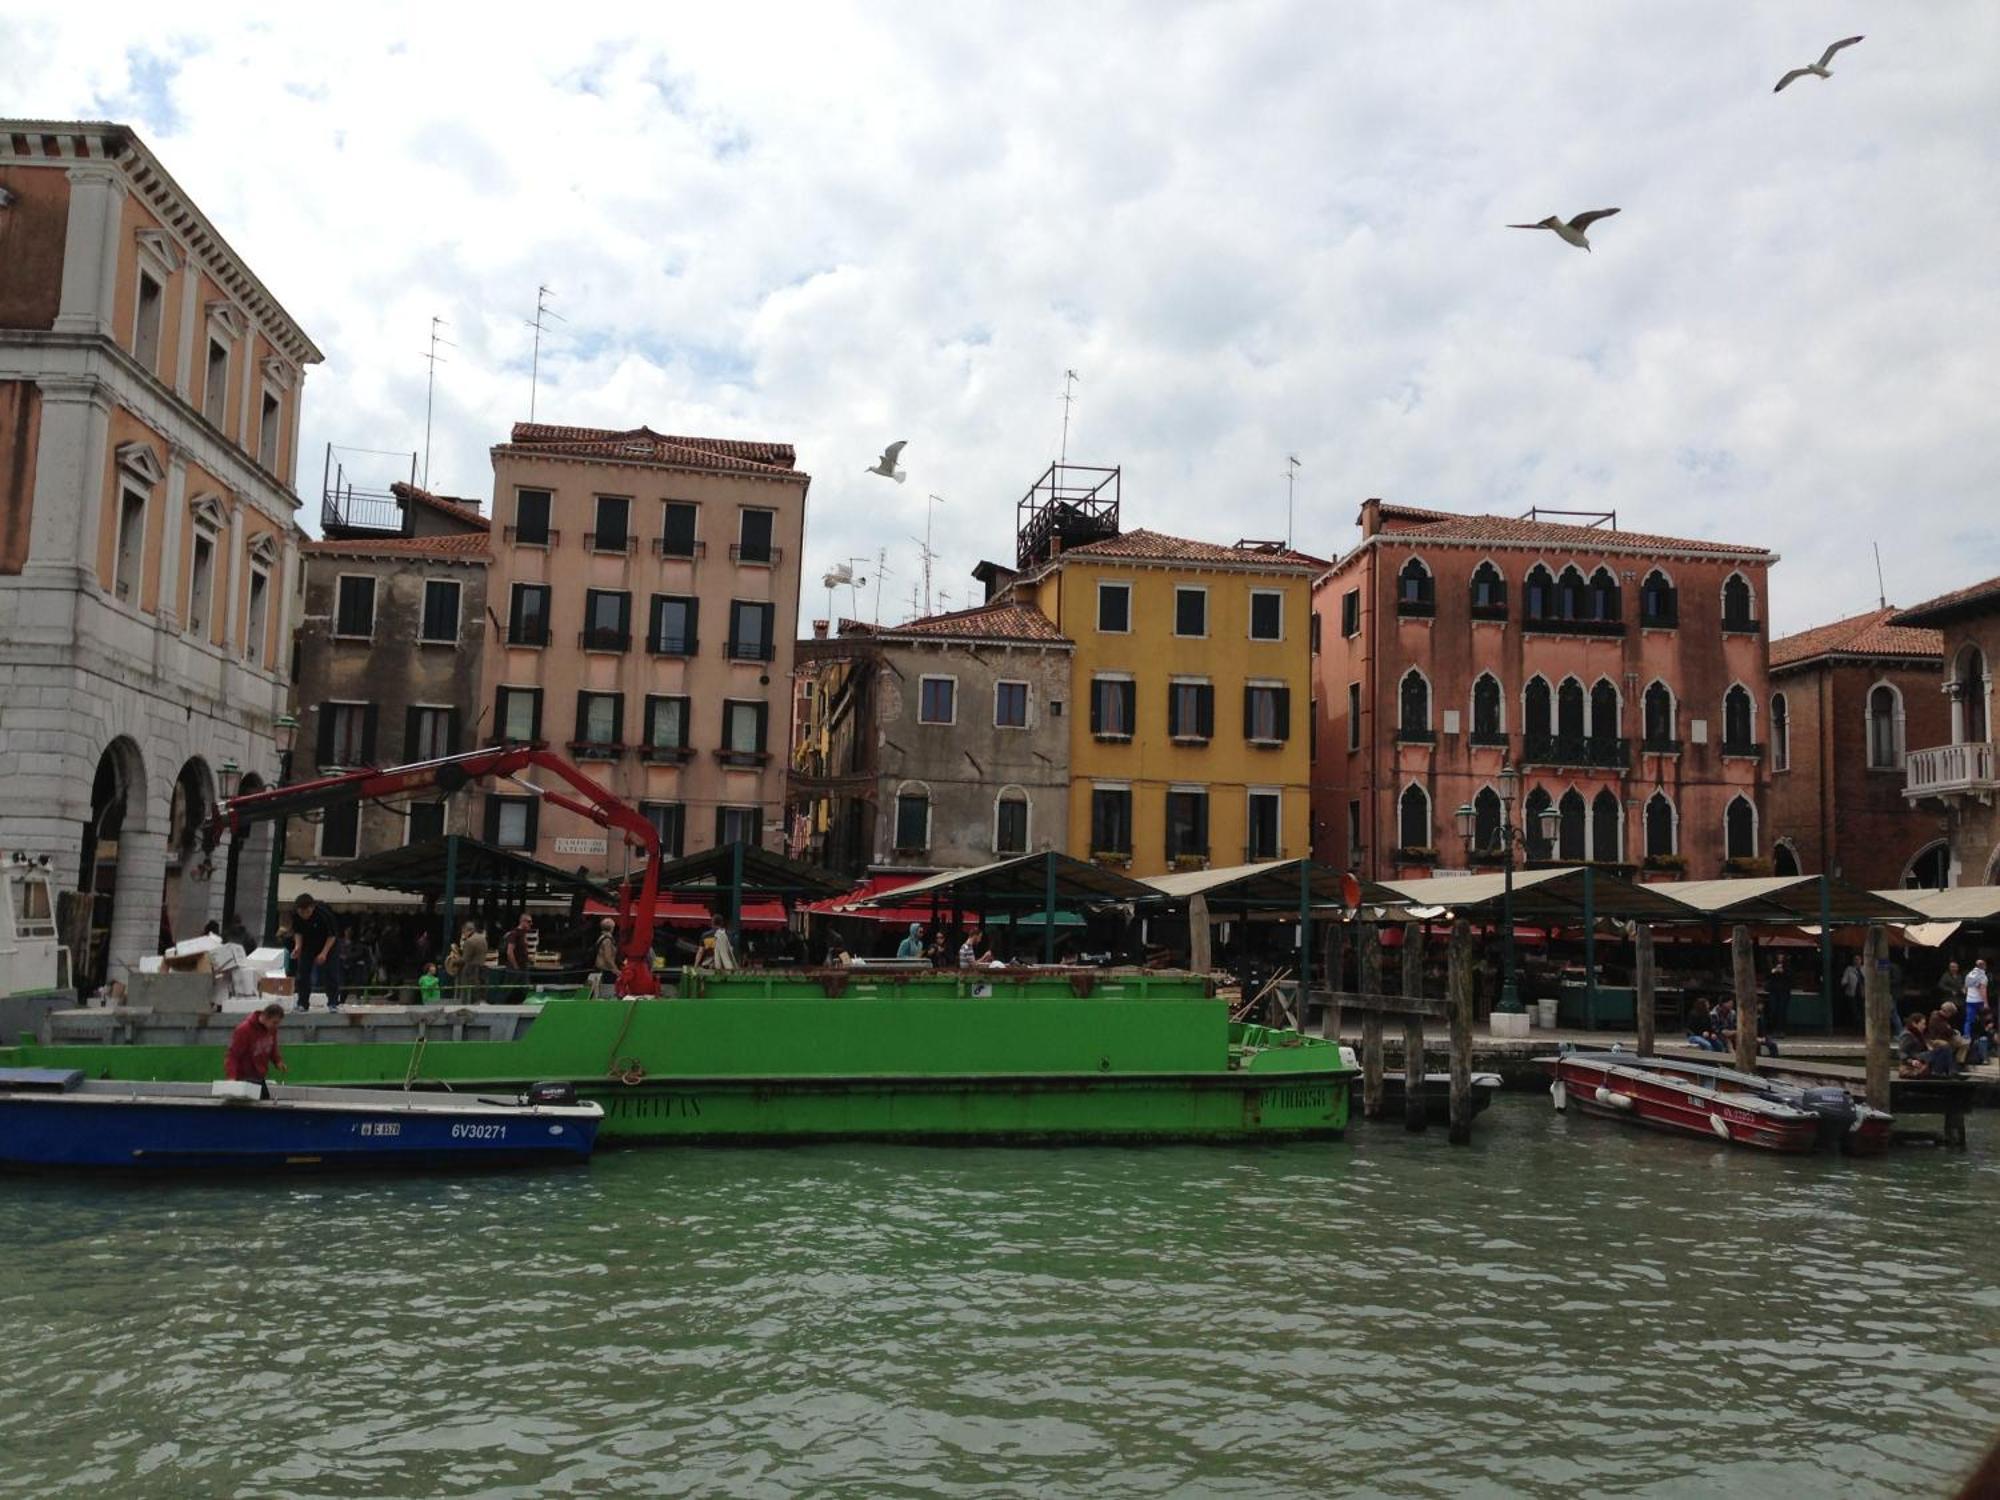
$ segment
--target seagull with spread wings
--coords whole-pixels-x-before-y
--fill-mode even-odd
[[[1805,76],[1813,76],[1823,79],[1830,78],[1830,64],[1839,51],[1863,41],[1865,37],[1858,35],[1837,41],[1827,47],[1817,63],[1789,70],[1778,82],[1773,92],[1780,92],[1795,80]]]
[[[876,464],[864,471],[889,478],[900,484],[907,479],[906,471],[897,466],[901,451],[906,445],[907,440],[899,440],[886,447]]]
[[[1617,207],[1580,213],[1566,222],[1554,215],[1532,224],[1511,224],[1505,227],[1524,229],[1548,229],[1568,244],[1590,252],[1591,248],[1584,231],[1596,221],[1607,218],[1620,212]]]

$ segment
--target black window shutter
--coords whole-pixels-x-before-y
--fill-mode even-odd
[[[335,751],[336,710],[333,705],[323,703],[318,710],[316,760],[317,766],[324,767],[334,763]]]
[[[1123,701],[1122,723],[1126,734],[1136,734],[1136,681],[1127,681],[1119,684],[1118,688]]]
[[[1103,683],[1093,682],[1090,698],[1090,728],[1093,735],[1103,732]],[[331,742],[329,736],[327,743]]]
[[[527,802],[526,831],[524,849],[532,855],[537,851],[540,798],[529,798]]]
[[[719,847],[724,843],[724,833],[727,809],[719,805],[715,812],[714,844]]]
[[[366,764],[372,766],[376,763],[376,744],[378,713],[378,706],[370,702],[364,709],[361,759]]]
[[[501,801],[497,796],[489,794],[485,797],[483,838],[486,843],[497,845],[499,838],[499,829],[501,806]]]
[[[658,646],[664,634],[664,619],[666,596],[652,595],[649,603],[648,644],[649,648]]]
[[[588,727],[588,709],[590,694],[584,691],[578,691],[576,695],[576,713],[574,739],[587,742],[590,738]]]
[[[542,709],[543,689],[537,688],[531,690],[533,707],[531,715],[530,740],[538,742],[542,739]]]
[[[1180,722],[1180,686],[1170,680],[1168,684],[1168,725],[1170,737],[1178,737],[1185,732]]]
[[[659,700],[649,694],[644,700],[643,715],[643,744],[649,747],[655,742],[655,726]]]
[[[1276,738],[1281,741],[1289,741],[1289,715],[1290,691],[1288,687],[1273,688],[1276,707]]]
[[[767,731],[769,706],[767,702],[759,702],[756,706],[756,748],[761,753],[767,749]]]
[[[1199,796],[1194,799],[1194,842],[1196,852],[1206,854],[1209,848],[1208,823],[1208,797]]]
[[[402,759],[405,763],[415,761],[418,757],[417,751],[419,732],[419,718],[420,710],[414,707],[406,707],[405,728],[402,752]]]
[[[1203,738],[1214,738],[1214,689],[1212,684],[1203,684],[1198,687],[1196,693],[1197,722],[1196,733]]]
[[[1254,710],[1256,689],[1246,685],[1243,697],[1243,734],[1246,739],[1255,738],[1255,714]]]
[[[695,653],[698,637],[698,598],[689,597],[685,602],[685,650],[690,655]]]
[[[768,603],[757,606],[762,618],[762,641],[766,659],[775,659],[775,640],[774,633],[775,605]]]
[[[612,743],[623,745],[625,739],[623,720],[624,697],[621,692],[614,700],[612,728]]]
[[[628,591],[617,594],[618,604],[618,634],[629,640],[631,619],[631,595]]]
[[[460,737],[461,731],[461,712],[456,706],[447,710],[446,755],[456,755],[460,753],[461,747]]]

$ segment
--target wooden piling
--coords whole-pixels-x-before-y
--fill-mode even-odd
[[[1634,936],[1635,960],[1635,991],[1637,1050],[1639,1057],[1655,1056],[1656,988],[1656,962],[1654,933],[1650,924],[1637,924]]]
[[[1892,1020],[1887,931],[1882,926],[1871,924],[1865,936],[1863,954],[1864,984],[1864,1017],[1866,1044],[1865,1073],[1865,1102],[1871,1107],[1885,1111],[1890,1107],[1893,1071],[1892,1050],[1896,1039],[1891,1036]]]
[[[1322,1014],[1322,1038],[1338,1042],[1342,1019],[1339,998],[1345,987],[1345,948],[1349,935],[1348,924],[1328,923],[1323,948],[1328,975],[1327,998]]]
[[[1470,1144],[1474,1111],[1471,1078],[1472,1029],[1474,997],[1473,946],[1470,925],[1463,917],[1454,923],[1449,945],[1449,1066],[1450,1072],[1449,1139],[1452,1144]]]
[[[1421,1133],[1426,1129],[1427,1122],[1423,1095],[1426,1068],[1424,1023],[1421,1014],[1411,1013],[1405,1016],[1403,1063],[1406,1131]],[[1407,999],[1421,999],[1423,994],[1423,925],[1414,921],[1403,924],[1402,994]]]
[[[1736,1020],[1735,1064],[1738,1070],[1747,1073],[1756,1072],[1758,1002],[1753,950],[1748,925],[1739,923],[1733,927],[1731,941]]]
[[[1371,1007],[1363,1013],[1361,1057],[1363,1116],[1370,1119],[1379,1118],[1383,1111],[1383,1085],[1384,1057],[1382,1012]],[[1361,989],[1364,996],[1379,996],[1382,992],[1382,959],[1378,927],[1371,922],[1361,924],[1359,934],[1359,956]]]

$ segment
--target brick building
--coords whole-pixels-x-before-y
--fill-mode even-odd
[[[1937,744],[1949,736],[1949,704],[1941,692],[1944,659],[1938,631],[1891,624],[1894,608],[1882,608],[1772,641],[1770,651],[1770,851],[1775,873],[1828,873],[1868,889],[1944,885],[1949,853],[1938,812],[1914,809],[1904,795],[1906,747]]]
[[[1904,791],[1915,807],[1939,812],[1945,820],[1950,853],[1949,885],[2000,885],[2000,752],[1994,727],[1993,671],[2000,654],[2000,576],[1941,596],[1896,614],[1892,623],[1940,631],[1948,722],[1934,738],[1909,740]]]
[[[1548,805],[1562,815],[1554,845],[1534,844],[1530,856],[1701,877],[1765,868],[1767,648],[1763,606],[1773,554],[1763,548],[1625,532],[1614,527],[1423,510],[1368,500],[1360,512],[1361,541],[1315,583],[1315,850],[1321,858],[1382,879],[1499,862],[1497,772],[1510,761],[1523,775],[1517,825]],[[1479,832],[1470,856],[1456,833],[1455,811],[1473,805]]]

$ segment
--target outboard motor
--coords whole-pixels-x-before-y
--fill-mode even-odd
[[[569,1082],[539,1082],[528,1086],[522,1097],[522,1102],[530,1106],[553,1106],[572,1107],[578,1104],[577,1086]]]
[[[1798,1106],[1818,1116],[1820,1121],[1820,1138],[1822,1142],[1837,1142],[1845,1136],[1856,1118],[1856,1103],[1846,1089],[1838,1086],[1814,1086],[1799,1090]]]

